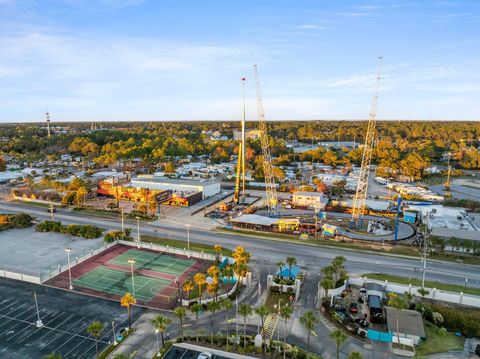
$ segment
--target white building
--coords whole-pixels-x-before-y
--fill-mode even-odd
[[[220,193],[220,182],[214,181],[175,179],[160,177],[149,175],[143,175],[131,179],[131,187],[152,189],[159,190],[171,190],[178,193],[182,192],[187,193],[198,192],[202,192],[202,199],[205,199]]]
[[[325,194],[321,192],[313,192],[299,191],[294,193],[293,192],[292,200],[292,204],[295,206],[312,208],[321,210],[325,209],[325,207],[329,200]]]

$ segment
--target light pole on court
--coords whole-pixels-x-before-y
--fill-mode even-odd
[[[159,329],[155,329],[156,338],[157,350],[157,356],[159,357],[161,356],[160,352],[159,341],[158,337]]]
[[[67,254],[68,264],[69,282],[69,289],[72,290],[73,290],[72,280],[71,273],[71,269],[70,254],[72,250],[72,248],[71,247],[67,247],[65,250],[65,251]]]
[[[134,279],[134,265],[136,261],[135,258],[131,258],[127,260],[131,267],[131,271],[132,289],[133,295],[135,302],[136,300],[135,288]]]
[[[140,240],[141,242],[140,233],[140,217],[137,216],[136,218],[137,220],[137,248],[140,248]]]
[[[191,224],[187,224],[189,223],[185,224],[185,225],[187,229],[187,257],[190,258],[190,230]]]
[[[38,306],[37,295],[36,297],[36,293],[34,290],[33,294],[36,308],[37,314],[37,318],[36,327],[39,328],[43,327],[43,323],[41,319],[40,318],[39,310]]]

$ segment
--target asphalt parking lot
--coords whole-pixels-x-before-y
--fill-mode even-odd
[[[94,321],[98,320],[106,326],[99,340],[99,350],[103,350],[113,339],[111,322],[115,320],[117,332],[121,327],[126,327],[128,322],[126,310],[115,302],[77,294],[53,288],[0,278],[0,291],[2,295],[0,299],[0,358],[18,359],[31,358],[40,358],[44,355],[54,352],[62,355],[63,358],[82,358],[89,359],[95,357],[95,340],[86,332],[86,328]],[[33,296],[34,290],[37,295],[40,318],[43,323],[43,327],[37,329],[37,313]],[[133,320],[141,313],[142,309],[134,308],[132,315]]]

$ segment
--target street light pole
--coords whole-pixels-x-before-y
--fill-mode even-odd
[[[159,329],[155,329],[156,338],[157,350],[157,356],[160,357],[160,350],[158,337]]]
[[[115,323],[116,322],[112,321],[112,326],[113,340],[114,338],[113,344],[114,346],[118,345],[118,343],[116,339],[115,330]]]
[[[187,229],[187,257],[190,258],[190,230],[191,224],[187,224],[189,223],[185,224],[185,225]]]
[[[136,218],[137,220],[137,248],[140,248],[140,240],[141,242],[140,233],[140,225],[139,223],[140,217],[137,216]]]
[[[67,254],[68,263],[69,281],[69,289],[72,290],[73,290],[72,280],[71,273],[71,269],[70,254],[72,250],[72,248],[71,247],[67,247],[65,250]]]
[[[36,308],[37,314],[37,318],[36,327],[39,328],[43,327],[43,323],[40,317],[39,311],[37,298],[36,293],[34,290],[33,294]]]
[[[124,232],[124,209],[122,206],[121,211],[121,227],[123,234]]]
[[[422,282],[422,288],[425,288],[425,278],[427,266],[427,249],[429,233],[429,229],[428,227],[429,221],[429,217],[430,213],[428,211],[427,213],[426,228],[423,243],[423,254],[421,255],[423,263]]]
[[[129,260],[128,258],[128,263],[129,263],[131,267],[131,271],[132,287],[133,296],[135,301],[136,301],[135,287],[134,278],[134,265],[136,261],[135,258],[130,258]]]

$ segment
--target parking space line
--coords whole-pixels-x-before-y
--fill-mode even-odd
[[[3,306],[0,310],[0,314],[11,306],[19,302],[17,301],[19,300],[15,300],[14,302],[6,306]],[[3,305],[3,300],[2,303]],[[8,303],[8,300],[7,301]]]
[[[44,348],[64,334],[65,333],[56,333],[50,341],[40,347],[42,349]],[[65,331],[70,328],[71,328],[83,320],[86,317],[82,317],[82,318],[73,323],[70,324],[65,330]],[[55,327],[57,328],[66,321],[70,319],[71,318],[68,318],[65,320],[57,326]]]
[[[28,336],[25,338],[24,338],[19,342],[17,343],[19,344],[37,332],[44,327],[51,323],[59,317],[63,315],[63,313],[60,313],[58,314],[52,318],[51,319],[49,318],[47,323],[45,323],[43,327],[39,328],[32,333]],[[34,342],[32,343],[36,343],[42,336]],[[34,323],[36,327],[36,323],[31,322],[32,326]],[[44,319],[46,319],[45,316]]]
[[[13,338],[19,334],[21,334],[21,333],[29,328],[29,326],[25,326],[25,328],[24,328],[18,332],[16,333],[12,336],[7,338],[7,340],[9,340]],[[35,317],[36,319],[36,313],[32,314],[33,315],[29,317]],[[19,344],[21,342],[20,340]]]

